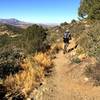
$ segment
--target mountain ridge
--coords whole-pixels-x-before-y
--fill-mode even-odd
[[[19,20],[14,18],[9,18],[11,19],[0,19],[0,24],[6,24],[15,26],[23,28],[25,28],[33,24],[31,23],[30,23],[22,21]]]
[[[35,24],[43,26],[45,28],[57,26],[57,24],[52,24],[54,23],[50,24],[46,23],[48,24],[45,23],[33,23],[21,21],[17,19],[13,18],[5,19],[1,18],[0,20],[0,24],[6,24],[19,27],[24,28],[26,28],[32,25],[33,24]]]

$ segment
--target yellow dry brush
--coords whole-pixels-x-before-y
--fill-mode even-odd
[[[4,81],[4,83],[7,87],[10,92],[13,93],[17,91],[21,92],[22,93],[27,96],[29,93],[31,91],[42,81],[44,80],[45,69],[47,69],[51,67],[53,63],[49,56],[45,53],[39,53],[35,55],[32,59],[28,58],[24,59],[20,64],[20,66],[21,66],[23,70],[22,70],[19,72],[17,74],[8,76]]]
[[[39,65],[45,69],[49,67],[52,67],[53,63],[53,62],[50,58],[46,53],[39,53],[35,55],[33,59],[34,59],[35,62],[39,64]]]
[[[35,86],[36,82],[35,81],[35,77],[36,75],[35,70],[30,61],[28,61],[28,58],[24,64],[21,64],[21,65],[23,69],[23,70],[18,73],[17,74],[8,76],[4,82],[4,83],[8,88],[9,91],[14,92],[18,91],[24,93],[25,95]]]

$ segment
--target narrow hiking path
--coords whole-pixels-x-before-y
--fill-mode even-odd
[[[84,76],[82,76],[82,70],[81,72],[82,68],[88,63],[84,63],[84,62],[78,65],[79,64],[71,64],[70,61],[70,53],[69,53],[66,55],[63,54],[61,50],[56,56],[56,59],[54,59],[55,69],[54,75],[48,78],[47,83],[46,85],[47,89],[43,94],[42,96],[42,100],[100,100],[100,87],[94,87],[83,80],[84,78]]]

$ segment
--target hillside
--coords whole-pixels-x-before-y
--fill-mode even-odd
[[[0,19],[0,100],[100,100],[100,0],[42,0],[14,0],[10,1],[4,0],[0,0],[0,7],[1,17],[5,18],[16,17],[8,19]],[[25,22],[14,18],[25,20],[29,20],[31,22]]]
[[[5,35],[6,34],[10,36],[10,35],[21,34],[23,31],[23,29],[10,25],[4,24],[0,24],[0,35]]]
[[[0,93],[5,96],[1,96],[0,94],[0,98],[7,98],[8,100],[15,98],[19,99],[20,98],[24,98],[21,100],[25,100],[30,98],[34,98],[37,100],[47,100],[47,98],[50,100],[62,100],[60,99],[66,100],[67,97],[68,99],[69,100],[81,100],[85,98],[88,100],[99,100],[100,98],[98,93],[100,92],[99,90],[100,86],[100,67],[99,69],[100,61],[100,42],[100,30],[99,28],[100,24],[98,20],[92,21],[94,20],[83,20],[81,21],[75,21],[71,23],[67,24],[64,23],[59,26],[52,27],[47,30],[42,27],[35,24],[23,30],[23,29],[12,26],[11,25],[1,24],[0,28],[1,34],[0,38],[0,79],[0,90],[1,88]],[[64,55],[62,52],[63,48],[63,34],[67,28],[68,29],[69,29],[72,35],[72,40],[70,41],[70,45],[68,46],[69,52]],[[10,37],[14,35],[15,34],[21,34],[17,37]],[[7,31],[7,36],[6,33],[4,34],[1,33]]]
[[[22,28],[26,28],[32,25],[32,23],[29,23],[25,22],[12,18],[8,19],[0,19],[0,23],[2,24],[6,24],[18,27]]]
[[[41,91],[39,95],[37,100],[47,100],[48,97],[48,100],[62,100],[63,97],[63,100],[69,99],[67,100],[99,100],[100,98],[99,94],[100,90],[100,47],[100,37],[99,39],[100,34],[100,30],[99,28],[100,24],[98,20],[95,21],[91,20],[82,20],[82,21],[61,26],[55,27],[49,30],[50,36],[52,38],[49,38],[51,42],[51,44],[55,44],[55,52],[58,52],[54,58],[54,63],[55,67],[54,69],[54,73],[51,77],[47,78],[47,79],[43,87],[43,91]],[[70,42],[69,47],[68,45],[69,52],[64,55],[62,51],[63,47],[63,41],[61,37],[63,36],[63,32],[68,28],[69,28],[72,34],[72,39]],[[77,48],[76,46],[77,44]]]
[[[0,80],[0,95],[1,93],[0,98],[1,100],[6,99],[10,100],[16,98],[18,100],[22,98],[24,98],[22,100],[32,99],[39,100],[47,100],[47,98],[50,100],[62,100],[60,99],[66,100],[67,97],[68,99],[69,100],[80,100],[85,99],[90,100],[95,99],[93,100],[98,100],[100,99],[99,95],[100,89],[100,67],[99,69],[100,63],[100,22],[97,20],[92,20],[84,19],[80,21],[73,21],[70,23],[62,23],[58,26],[50,27],[47,29],[39,25],[35,24],[25,29],[19,28],[11,25],[3,24],[0,25]],[[69,44],[68,49],[69,52],[64,55],[62,52],[63,50],[63,33],[68,29],[69,29],[72,35],[72,39]]]

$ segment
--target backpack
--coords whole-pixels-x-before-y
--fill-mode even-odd
[[[67,38],[68,40],[70,33],[69,32],[65,32],[64,34],[64,38]]]

